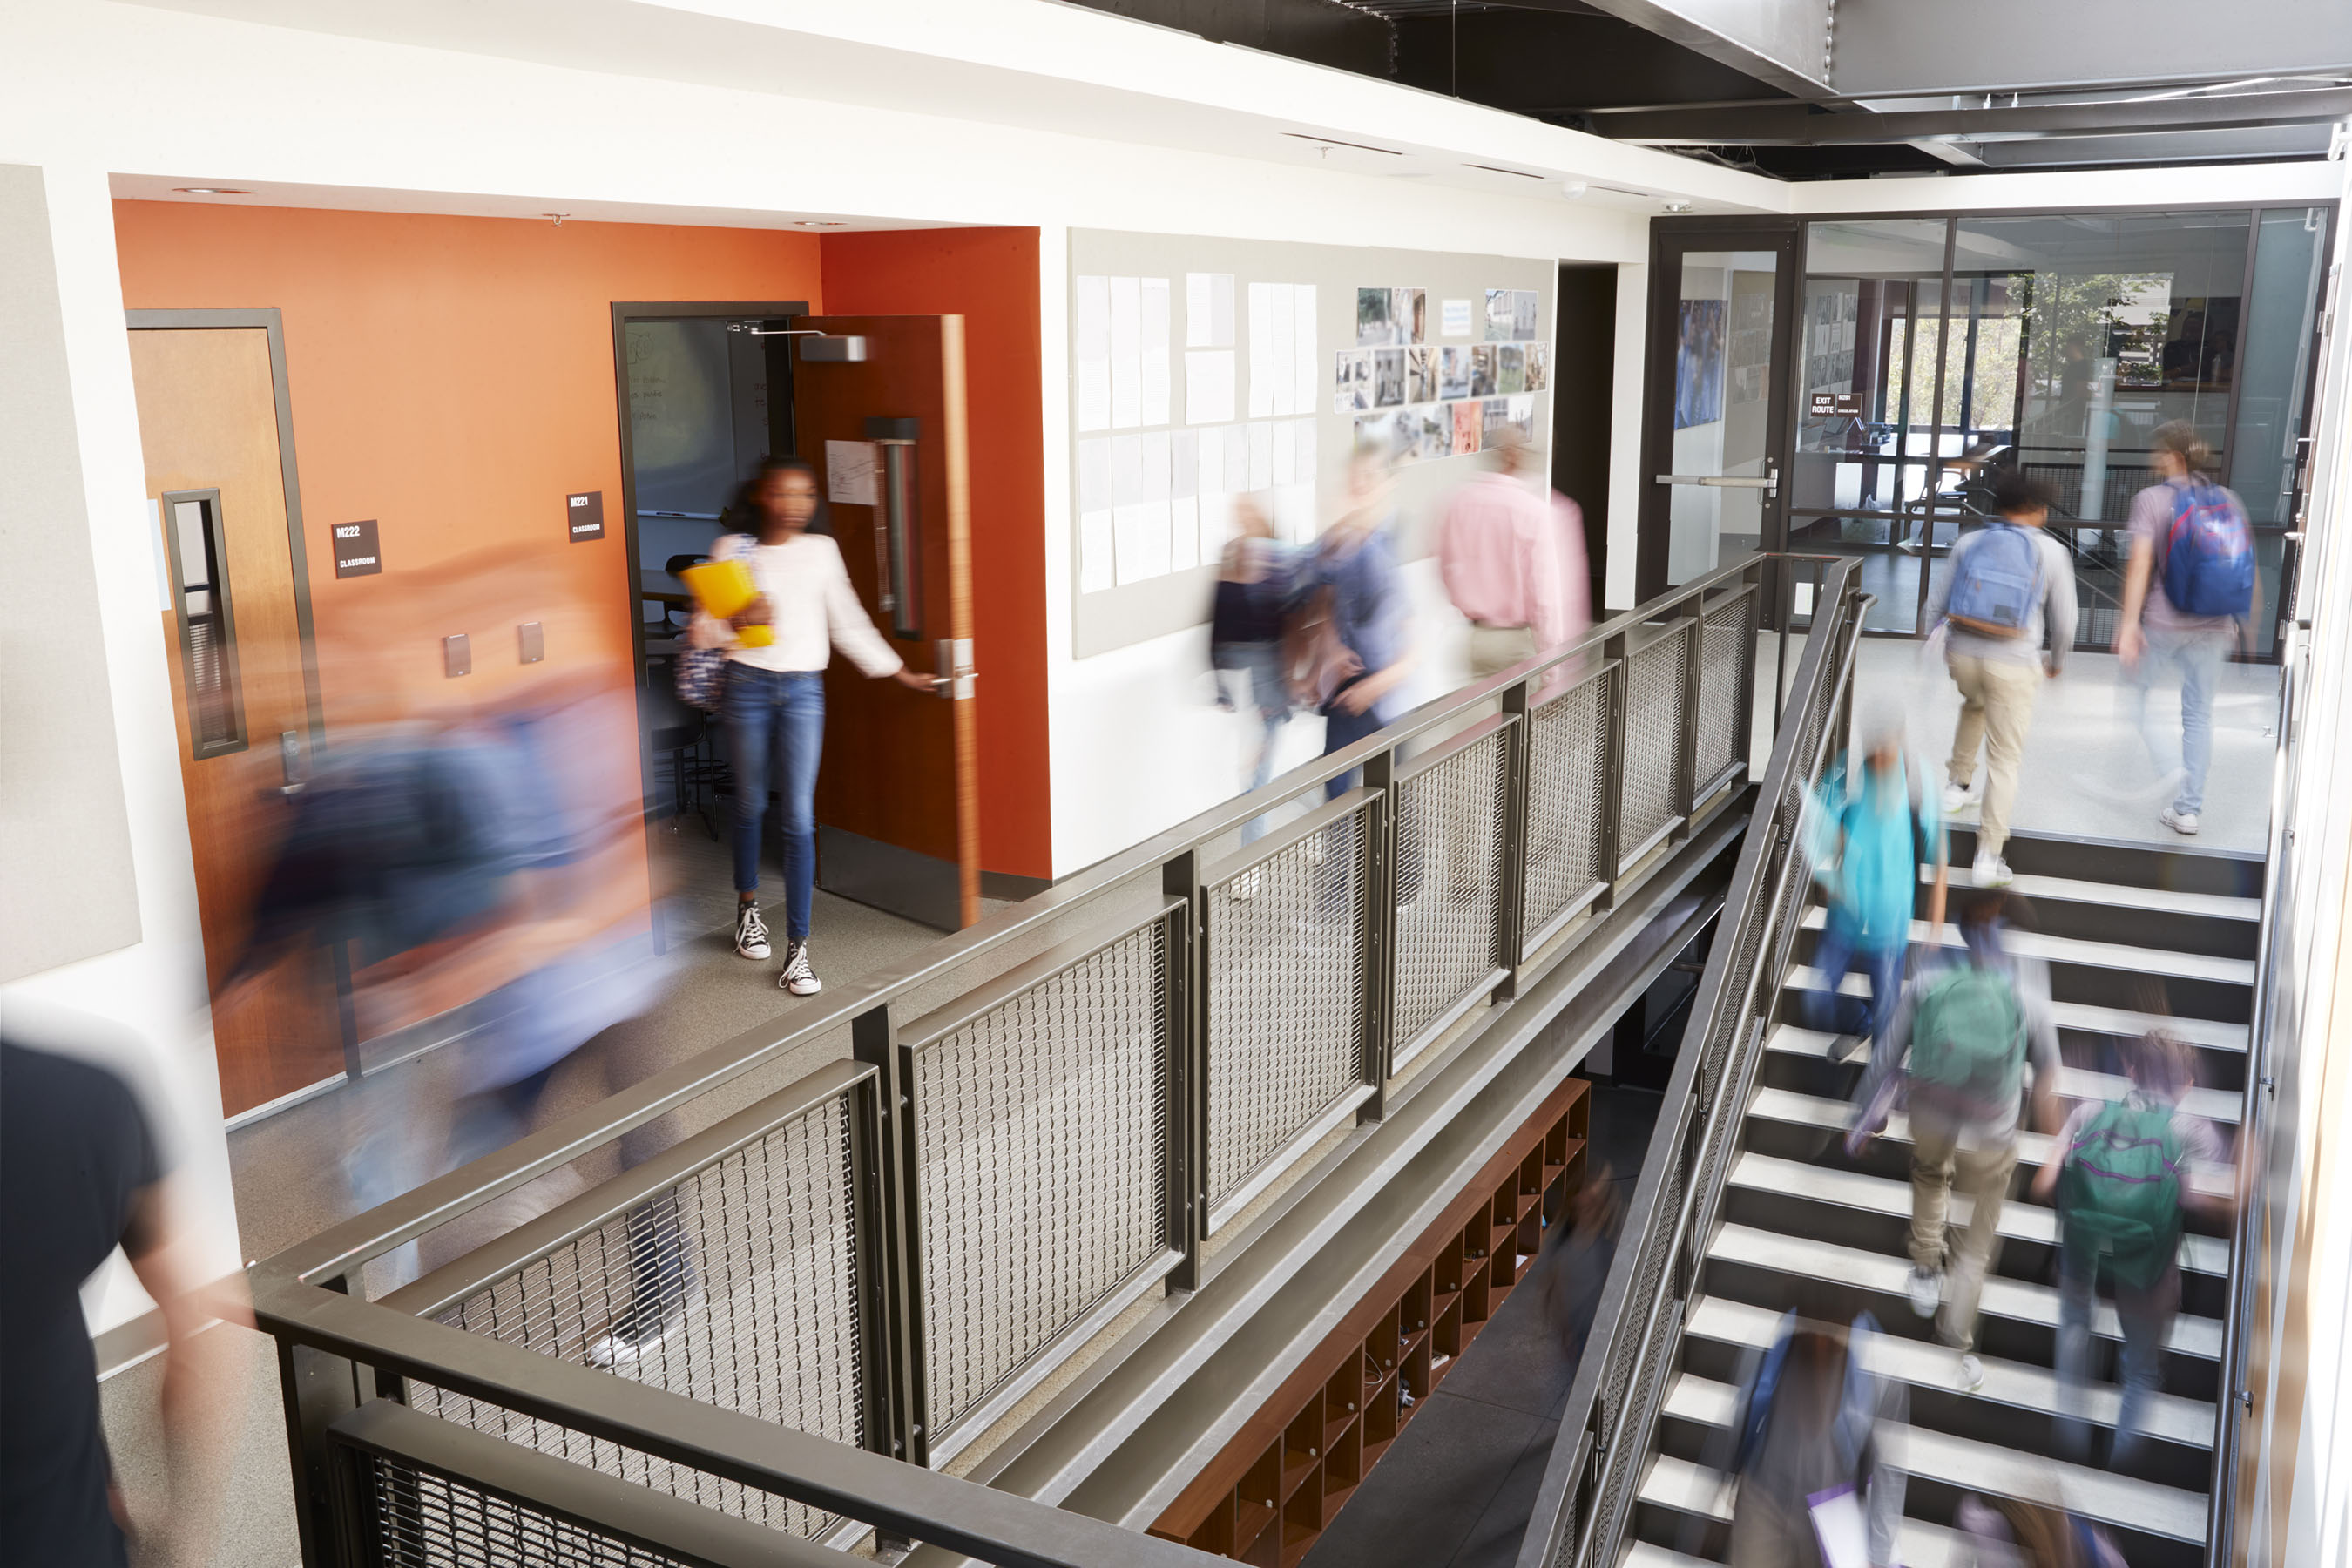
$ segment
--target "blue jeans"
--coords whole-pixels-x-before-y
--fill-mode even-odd
[[[2162,769],[2167,748],[2149,728],[2147,710],[2153,683],[2163,674],[2177,671],[2180,685],[2180,750],[2183,776],[2172,809],[2182,814],[2200,814],[2211,756],[2211,713],[2221,666],[2231,647],[2234,633],[2206,630],[2186,632],[2145,626],[2145,648],[2129,683],[2131,711],[2158,768]]]
[[[736,788],[732,846],[734,882],[739,894],[757,891],[760,855],[772,763],[780,797],[787,941],[803,942],[809,933],[814,873],[814,795],[824,735],[824,679],[821,671],[766,671],[739,662],[730,664],[722,705]]]
[[[1390,720],[1380,711],[1381,704],[1375,703],[1372,709],[1361,713],[1350,713],[1336,706],[1326,710],[1325,742],[1322,754],[1328,755],[1376,732]],[[1359,773],[1353,770],[1327,781],[1327,798],[1335,800],[1359,783]]]
[[[1816,949],[1814,964],[1824,975],[1826,990],[1805,994],[1803,1006],[1806,1026],[1825,1033],[1868,1033],[1875,1054],[1885,1039],[1900,989],[1906,942],[1882,950],[1862,947],[1846,918],[1832,908]],[[1869,977],[1873,994],[1866,1007],[1856,999],[1842,995],[1838,988],[1848,972],[1860,967]]]
[[[2179,1303],[2180,1288],[2178,1268],[2173,1267],[2148,1288],[2136,1290],[2116,1282],[2114,1295],[2122,1337],[2120,1365],[2121,1401],[2109,1468],[2126,1468],[2145,1440],[2146,1411],[2149,1399],[2161,1386],[2161,1352]],[[2062,1390],[2058,1433],[2063,1451],[2078,1459],[2087,1456],[2088,1430],[2084,1409],[2089,1367],[2098,1256],[2079,1247],[2061,1246],[2059,1316],[2055,1362]]]
[[[1282,671],[1279,644],[1224,644],[1217,651],[1220,671],[1232,671],[1238,679],[1233,682],[1238,698],[1245,696],[1261,726],[1256,752],[1245,789],[1253,792],[1271,781],[1277,738],[1290,717],[1291,704]],[[1268,820],[1262,816],[1251,819],[1242,829],[1241,841],[1245,846],[1264,835]]]

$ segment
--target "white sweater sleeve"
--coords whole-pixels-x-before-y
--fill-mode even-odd
[[[827,553],[824,568],[824,605],[831,642],[869,678],[891,677],[905,666],[903,660],[876,629],[856,595],[835,544]]]

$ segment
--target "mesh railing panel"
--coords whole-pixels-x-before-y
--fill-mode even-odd
[[[440,1322],[853,1446],[864,1446],[863,1362],[850,1101],[845,1096],[784,1123],[648,1201],[439,1314]],[[778,1528],[812,1535],[831,1524],[830,1515],[422,1383],[411,1390],[414,1408]]]
[[[578,1523],[436,1474],[371,1454],[362,1458],[364,1484],[374,1507],[367,1532],[379,1568],[511,1568],[519,1563],[556,1568],[675,1568],[683,1561],[611,1536]]]
[[[1613,666],[1530,712],[1528,835],[1522,891],[1522,928],[1531,938],[1601,879],[1602,807],[1608,720],[1620,668]]]
[[[1621,793],[1620,847],[1627,854],[1645,842],[1677,815],[1675,783],[1683,725],[1683,689],[1686,673],[1685,650],[1690,631],[1687,622],[1631,655]]]
[[[1213,1208],[1248,1180],[1297,1132],[1361,1081],[1369,805],[1206,889],[1209,962],[1208,1050],[1208,1191]]]
[[[1502,883],[1503,826],[1508,731],[1498,730],[1402,783],[1397,789],[1395,984],[1392,1034],[1400,1068],[1423,1030],[1449,1008],[1488,982],[1497,963],[1497,892]]]
[[[1166,1206],[1171,1008],[1169,925],[1163,919],[1144,926],[914,1053],[929,1409],[935,1434],[982,1403],[1026,1361],[1169,1246]]]
[[[1700,630],[1700,682],[1696,707],[1694,789],[1702,789],[1729,768],[1738,756],[1742,706],[1748,701],[1748,676],[1755,654],[1756,638],[1751,623],[1758,595],[1751,589],[1705,615]]]

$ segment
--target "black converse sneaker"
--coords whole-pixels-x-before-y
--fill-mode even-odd
[[[816,994],[822,989],[822,983],[814,974],[810,963],[806,942],[788,942],[785,963],[779,978],[779,985],[792,994],[803,996]]]
[[[770,936],[756,902],[740,902],[735,924],[735,946],[739,956],[752,960],[766,960],[771,954]]]

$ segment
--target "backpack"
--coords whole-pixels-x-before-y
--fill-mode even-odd
[[[1915,1010],[1910,1053],[1912,1079],[1947,1090],[1989,1108],[2015,1103],[2021,1081],[2025,1036],[2023,1011],[2011,977],[2003,971],[1966,961],[1947,970],[1928,984]]]
[[[2022,637],[2042,597],[2042,560],[2037,542],[2028,530],[1997,520],[1989,521],[1967,552],[1956,555],[1954,580],[1947,605],[1947,617],[1969,631],[1984,636],[2009,639]]]
[[[716,715],[722,709],[728,662],[726,648],[699,648],[681,646],[676,657],[674,674],[676,693],[680,701],[690,708]],[[757,543],[753,536],[738,534],[722,536],[740,539],[738,552]]]
[[[2192,480],[2178,487],[2174,516],[2166,536],[2162,569],[2165,596],[2178,612],[2188,616],[2243,617],[2250,613],[2255,570],[2248,520],[2233,495],[2220,487]]]
[[[2124,1101],[2104,1107],[2063,1151],[2059,1205],[2067,1243],[2110,1256],[2116,1283],[2132,1289],[2153,1286],[2173,1261],[2182,1226],[2179,1174],[2183,1148],[2173,1128],[2174,1107],[2165,1104],[2137,1106]]]

